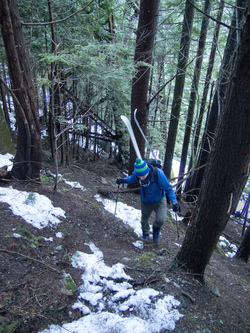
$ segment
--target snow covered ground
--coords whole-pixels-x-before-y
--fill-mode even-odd
[[[103,253],[96,247],[94,243],[85,244],[92,250],[92,254],[88,254],[78,251],[73,255],[71,264],[74,268],[82,270],[82,284],[78,290],[78,301],[73,305],[72,309],[79,309],[83,315],[81,319],[61,326],[55,325],[50,326],[42,333],[62,333],[66,332],[105,333],[115,332],[126,333],[136,332],[147,333],[159,332],[162,330],[173,330],[176,323],[183,315],[176,309],[181,303],[172,296],[164,294],[151,288],[146,288],[139,290],[135,290],[131,284],[132,278],[125,273],[123,264],[118,263],[110,267],[105,264],[103,257]],[[16,190],[11,187],[5,188],[0,188],[0,201],[8,203],[13,214],[20,216],[28,223],[39,229],[49,226],[55,227],[65,217],[65,213],[61,207],[54,207],[49,199],[43,195]],[[116,213],[116,217],[133,226],[134,232],[139,236],[141,235],[140,220],[140,211],[126,205],[122,203],[118,202]],[[98,195],[95,200],[102,201],[106,210],[114,212],[115,208],[115,203],[113,200],[101,199]],[[0,155],[0,166],[7,165],[12,166],[9,160],[12,156],[8,154],[4,155]],[[143,242],[139,240],[133,244],[138,247],[143,247]],[[54,235],[46,241],[53,241],[53,237],[62,237],[56,231]],[[21,237],[17,231],[13,230],[14,237]],[[117,279],[122,279],[123,282],[118,283]],[[91,310],[86,304],[91,304]],[[75,186],[74,182],[70,186]]]
[[[125,273],[123,264],[118,263],[110,267],[105,264],[102,252],[92,243],[87,243],[92,253],[88,254],[78,251],[73,255],[71,264],[74,268],[82,270],[82,284],[78,290],[78,301],[73,305],[73,309],[79,309],[83,315],[81,319],[60,326],[52,325],[41,333],[64,333],[68,332],[103,333],[117,332],[124,333],[156,333],[165,330],[173,330],[177,321],[181,319],[182,315],[177,308],[181,303],[173,297],[150,288],[135,290],[131,284],[132,278]],[[0,201],[8,203],[13,214],[21,216],[28,223],[39,229],[49,226],[55,227],[66,216],[62,208],[53,206],[48,198],[39,194],[16,190],[10,187],[5,189],[0,187]],[[121,219],[124,223],[129,224],[137,235],[141,237],[140,216],[140,211],[118,201],[116,209],[116,217]],[[96,194],[96,200],[103,203],[105,209],[111,213],[115,213],[115,201],[102,198]],[[0,166],[7,165],[11,168],[10,154],[0,155]],[[143,249],[143,242],[139,240],[133,245]],[[230,245],[226,239],[222,238],[220,240],[222,247],[225,242]],[[14,237],[21,237],[17,232],[13,230]],[[54,237],[62,237],[56,231]],[[235,252],[235,248],[231,245],[231,253]],[[79,190],[85,190],[84,186],[80,185]],[[69,183],[63,180],[72,186],[76,186],[76,183]],[[52,237],[46,241],[54,241]],[[91,309],[85,304],[91,304]],[[122,279],[120,283],[115,281]]]

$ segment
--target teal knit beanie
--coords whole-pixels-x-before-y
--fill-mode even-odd
[[[134,164],[134,169],[138,177],[142,177],[146,175],[149,171],[149,168],[146,162],[138,158],[136,158],[136,160]]]

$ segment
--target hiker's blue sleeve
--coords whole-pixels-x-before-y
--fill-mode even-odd
[[[124,178],[124,181],[128,184],[130,183],[134,183],[138,182],[138,178],[135,171],[133,171],[133,173],[129,176]]]
[[[165,191],[169,198],[172,203],[178,202],[174,191],[172,185],[171,185],[163,171],[164,170],[158,169],[158,177],[159,175],[158,182],[159,186]]]

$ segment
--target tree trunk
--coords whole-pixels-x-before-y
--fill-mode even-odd
[[[56,117],[58,116],[57,112],[56,112],[58,108],[57,93],[57,87],[58,83],[56,79],[58,74],[58,65],[56,62],[52,62],[54,63],[51,63],[51,70],[49,74],[49,79],[51,83],[50,90],[50,102],[49,125],[49,133],[51,149],[52,158],[53,158],[55,162],[56,170],[59,162],[54,159],[59,158],[58,157],[57,150],[56,133],[57,135],[58,123]],[[54,25],[50,23],[51,37],[51,52],[54,56],[56,53],[56,47],[55,34]],[[53,22],[53,18],[52,5],[51,0],[47,0],[48,9],[50,22]],[[57,176],[56,178],[56,183],[57,181]]]
[[[16,122],[18,130],[17,141],[17,149],[13,167],[11,172],[13,177],[22,180],[29,178],[34,179],[40,179],[41,162],[42,158],[41,141],[38,112],[37,97],[34,87],[31,72],[29,59],[26,51],[24,39],[21,27],[21,21],[16,0],[10,1],[0,0],[0,21],[7,59],[8,59],[9,73],[13,90],[12,94],[15,107],[16,117]]]
[[[232,70],[234,56],[237,45],[239,40],[238,31],[232,28],[229,32],[222,63],[222,66],[220,70],[220,76],[217,83],[217,88],[214,95],[213,101],[209,115],[207,123],[206,130],[203,136],[202,143],[196,167],[199,171],[194,172],[192,181],[189,183],[191,188],[186,187],[185,191],[189,191],[190,197],[198,197],[205,170],[205,168],[198,168],[201,166],[206,164],[210,153],[218,120],[219,115],[225,101],[225,96],[229,81],[230,74]],[[242,20],[244,13],[242,9],[240,12],[239,8],[245,8],[247,0],[238,0],[238,8],[235,8],[231,24],[234,27],[238,26],[242,26]]]
[[[150,65],[152,60],[152,55],[157,24],[158,11],[160,0],[151,1],[147,0],[141,0],[140,5],[140,10],[136,42],[134,61],[135,65],[136,73],[132,83],[131,100],[131,123],[142,157],[144,157],[145,147],[145,142],[143,137],[135,123],[134,114],[135,109],[137,109],[137,119],[144,133],[146,133],[147,126],[148,108],[147,101],[150,72],[150,67],[140,62],[143,62]],[[133,165],[135,161],[136,155],[132,144],[130,142],[130,155],[129,172],[131,173],[134,169]]]
[[[42,86],[42,106],[43,114],[42,121],[43,125],[48,125],[48,109],[46,95],[46,88],[44,83]]]
[[[182,30],[180,46],[178,62],[177,67],[177,75],[175,83],[173,102],[172,103],[171,117],[166,145],[166,149],[164,162],[163,169],[167,177],[170,178],[172,165],[172,161],[174,153],[174,150],[178,127],[182,98],[184,89],[186,69],[187,64],[189,55],[190,43],[193,23],[194,9],[192,5],[189,0],[186,0],[185,11]]]
[[[0,88],[1,98],[3,106],[3,110],[6,122],[8,126],[9,130],[11,130],[10,118],[9,117],[8,109],[6,101],[6,97],[7,93],[6,88],[4,85],[4,81],[5,82],[1,77],[0,79]]]
[[[208,16],[204,16],[202,21],[201,30],[196,58],[196,62],[194,72],[189,101],[188,113],[187,118],[186,124],[183,144],[179,172],[179,177],[178,181],[182,180],[185,169],[188,151],[190,139],[194,113],[196,102],[199,84],[201,69],[207,34],[209,20]],[[204,6],[204,12],[209,15],[210,14],[211,4],[210,0],[206,0]],[[178,193],[180,196],[182,187],[180,185],[178,189]]]
[[[14,155],[15,153],[15,146],[12,140],[10,130],[3,112],[2,111],[1,104],[0,107],[0,134],[1,132],[0,141],[0,154],[4,154],[9,153]]]
[[[204,177],[198,203],[195,210],[191,224],[187,231],[181,250],[177,254],[176,261],[178,265],[191,272],[198,278],[203,279],[205,269],[220,236],[225,227],[229,217],[231,208],[237,200],[243,189],[249,175],[250,149],[250,83],[249,79],[250,73],[250,3],[249,6],[245,25],[242,32],[242,38],[240,42],[234,67],[229,83],[226,99],[217,129],[213,148],[208,163]]]
[[[250,253],[250,225],[249,225],[247,230],[241,243],[235,255],[235,258],[242,260],[246,262],[248,262],[249,257]]]
[[[212,45],[210,53],[209,62],[206,75],[203,93],[201,103],[200,110],[197,122],[196,127],[194,138],[194,142],[192,150],[188,169],[189,171],[191,170],[193,166],[193,162],[195,161],[200,134],[203,118],[205,111],[208,93],[213,70],[216,52],[220,28],[221,24],[218,22],[221,22],[222,17],[224,8],[224,2],[223,0],[220,2],[220,6],[218,12],[217,18],[217,22],[215,27]],[[187,183],[186,188],[187,189],[191,188],[190,187]],[[189,182],[191,178],[191,176],[187,181],[188,184]]]

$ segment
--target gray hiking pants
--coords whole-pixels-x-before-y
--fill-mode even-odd
[[[165,196],[159,201],[154,203],[148,204],[141,202],[141,222],[142,230],[143,234],[149,234],[150,227],[149,226],[149,220],[150,216],[153,211],[155,212],[155,220],[152,227],[159,228],[159,230],[167,219],[167,207],[166,198]]]

